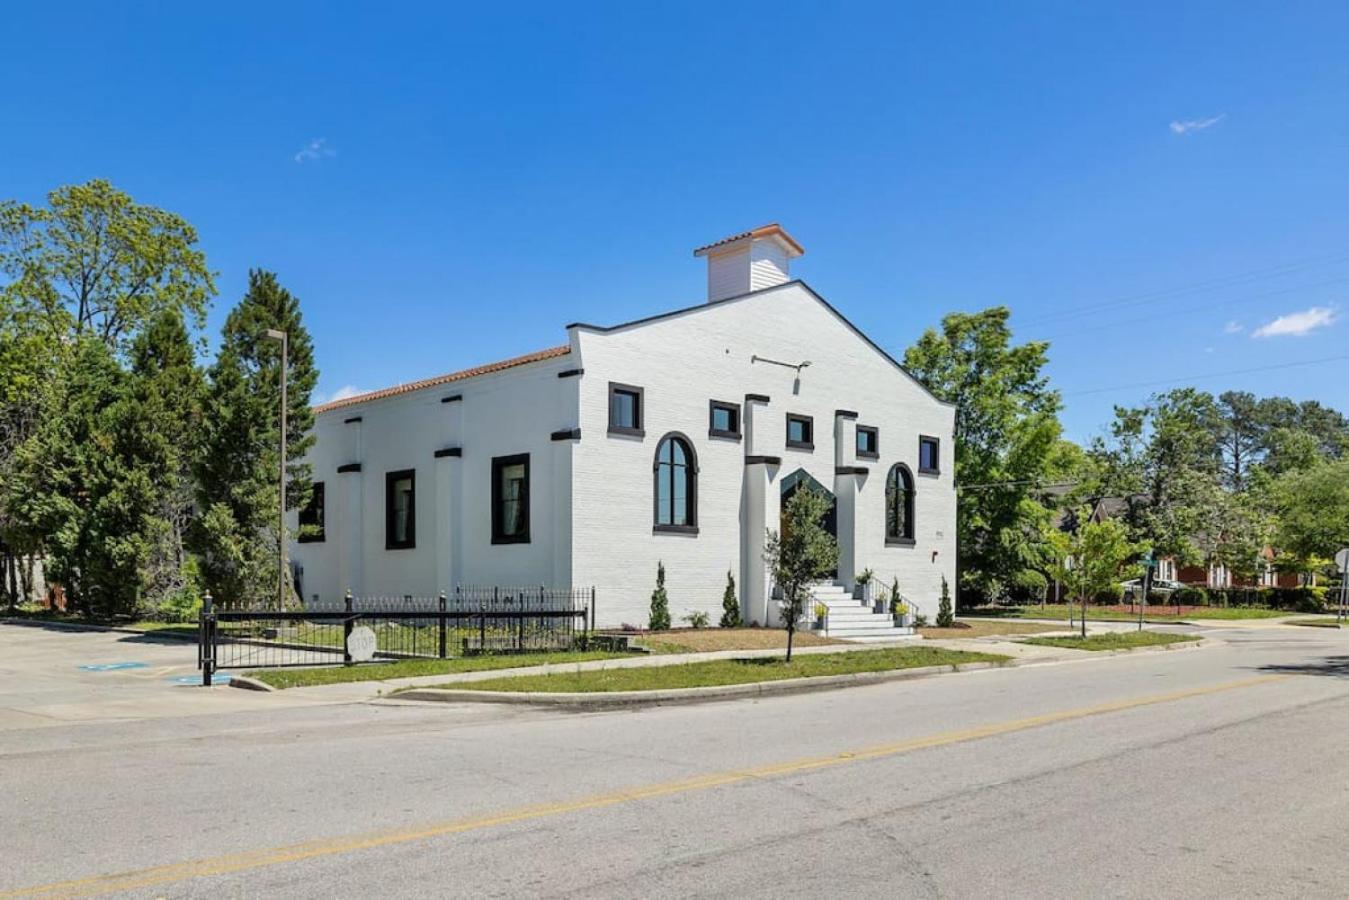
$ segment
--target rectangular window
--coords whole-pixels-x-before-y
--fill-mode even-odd
[[[879,455],[878,446],[878,428],[858,425],[856,429],[856,453],[859,458],[877,459]]]
[[[609,387],[609,422],[608,433],[613,434],[643,436],[643,388],[635,386],[610,382]]]
[[[740,420],[741,410],[738,404],[712,400],[709,407],[709,437],[741,439],[741,429]]]
[[[529,453],[502,457],[492,459],[492,544],[530,543],[529,521],[529,494],[530,460]]]
[[[920,436],[919,469],[920,473],[929,474],[940,474],[940,442],[938,438],[927,436]]]
[[[385,502],[386,524],[386,550],[415,548],[415,469],[386,472],[386,493]]]
[[[325,482],[312,482],[310,501],[299,511],[299,533],[296,539],[301,543],[325,541],[324,517],[325,509]]]
[[[788,448],[814,450],[813,437],[813,421],[812,417],[788,413],[786,421],[786,445]]]

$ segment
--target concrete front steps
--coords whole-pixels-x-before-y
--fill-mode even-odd
[[[826,637],[855,642],[885,642],[909,639],[920,639],[913,628],[903,628],[896,626],[890,613],[874,613],[871,606],[853,598],[851,593],[845,587],[834,584],[824,584],[811,587],[812,598],[806,612],[806,619],[813,627],[814,621],[814,607],[816,603],[824,603],[829,610],[823,631],[812,629],[812,633]]]

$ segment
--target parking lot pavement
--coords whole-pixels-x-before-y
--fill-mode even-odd
[[[0,730],[47,727],[69,723],[130,721],[165,717],[233,712],[315,701],[232,689],[226,686],[201,687],[196,662],[196,646],[191,641],[148,635],[74,629],[38,624],[0,624]]]

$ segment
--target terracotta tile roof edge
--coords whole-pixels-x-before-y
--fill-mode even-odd
[[[779,223],[774,222],[736,234],[697,248],[692,252],[697,256],[714,249],[741,239],[777,235],[796,251],[796,255],[803,255],[805,251],[803,247],[783,229]]]
[[[507,359],[417,381],[410,382],[313,406],[313,412],[319,414],[357,404],[413,392],[482,375],[489,374],[527,364],[565,356],[571,351],[569,345],[562,345]]]

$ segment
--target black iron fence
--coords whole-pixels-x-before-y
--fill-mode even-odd
[[[335,665],[417,658],[433,659],[472,654],[565,650],[585,645],[594,624],[594,589],[517,588],[465,586],[436,597],[352,597],[331,603],[312,602],[291,610],[215,606],[208,594],[204,600],[200,620],[198,666],[207,685],[216,669]]]

